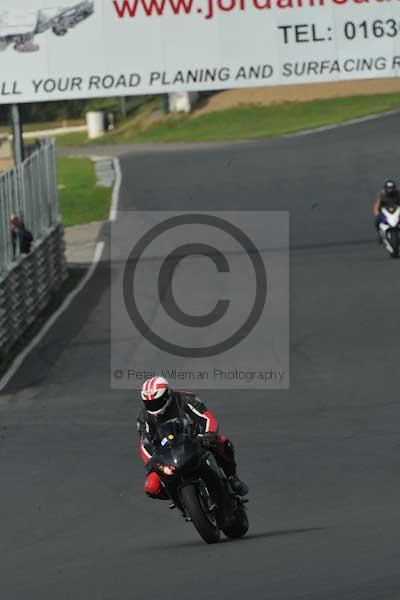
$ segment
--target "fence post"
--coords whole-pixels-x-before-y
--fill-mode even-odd
[[[11,107],[11,116],[13,136],[13,145],[14,159],[16,166],[22,163],[24,159],[24,152],[23,135],[19,106],[18,104],[13,104]]]

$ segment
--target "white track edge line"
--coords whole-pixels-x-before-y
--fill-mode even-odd
[[[117,219],[118,206],[120,191],[122,180],[122,175],[119,158],[114,158],[114,168],[116,176],[112,197],[112,201],[110,210],[109,215],[109,221],[113,222]]]
[[[41,341],[61,315],[66,311],[76,297],[83,289],[92,277],[101,259],[105,245],[105,241],[97,242],[92,262],[86,274],[76,288],[73,289],[70,294],[66,297],[61,305],[45,324],[31,341],[16,357],[11,364],[9,368],[0,380],[0,393],[16,373],[26,358],[30,353]],[[112,206],[111,205],[109,220],[116,220],[120,188],[122,181],[122,174],[118,158],[113,160],[116,172],[116,179],[113,191]]]
[[[67,296],[62,304],[57,310],[43,326],[36,336],[31,341],[26,348],[21,351],[14,360],[8,370],[0,380],[0,392],[1,392],[20,367],[25,359],[29,354],[40,342],[60,316],[70,305],[74,299],[85,286],[92,276],[101,258],[105,244],[104,242],[98,242],[96,245],[94,256],[90,267],[83,279],[73,291]]]
[[[344,128],[383,118],[400,114],[399,108],[381,113],[376,113],[362,117],[358,117],[350,120],[326,125],[316,128],[303,130],[296,132],[281,135],[272,139],[284,139],[307,136],[341,128]]]

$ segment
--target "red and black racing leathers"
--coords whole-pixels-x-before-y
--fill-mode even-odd
[[[215,443],[210,446],[218,462],[228,477],[236,475],[236,465],[233,445],[227,438],[218,434],[218,423],[215,417],[193,393],[189,392],[171,391],[172,398],[164,414],[154,417],[144,408],[139,415],[137,423],[139,435],[139,449],[142,460],[146,463],[151,458],[155,448],[153,442],[157,435],[157,425],[174,418],[184,416],[189,418],[194,424],[198,434],[215,433]],[[146,494],[152,497],[162,499],[166,498],[159,476],[152,471],[146,478],[144,487]]]

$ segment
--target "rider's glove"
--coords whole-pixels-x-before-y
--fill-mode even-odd
[[[218,441],[218,437],[216,433],[211,432],[207,432],[203,434],[199,434],[198,436],[201,440],[203,445],[206,447],[211,447],[216,446]]]
[[[145,464],[145,468],[148,473],[150,473],[157,470],[157,461],[156,461],[152,458]]]

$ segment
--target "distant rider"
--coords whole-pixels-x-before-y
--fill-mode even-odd
[[[379,242],[381,242],[381,238],[379,235],[379,226],[381,219],[381,213],[382,209],[395,205],[400,205],[400,193],[394,180],[390,179],[385,181],[382,191],[377,195],[374,201],[373,208],[373,212],[375,219],[375,226],[378,232]]]
[[[239,495],[243,496],[248,493],[248,487],[237,477],[234,447],[230,440],[223,436],[218,434],[218,424],[216,418],[192,392],[184,392],[171,390],[168,381],[162,377],[153,377],[144,383],[141,390],[141,395],[144,405],[139,415],[137,423],[139,435],[139,449],[142,460],[147,464],[155,450],[154,442],[157,436],[157,429],[158,425],[176,417],[184,416],[189,418],[194,424],[199,435],[201,435],[229,479],[233,490]],[[154,498],[168,499],[158,474],[152,471],[146,476],[144,490],[147,495]]]

